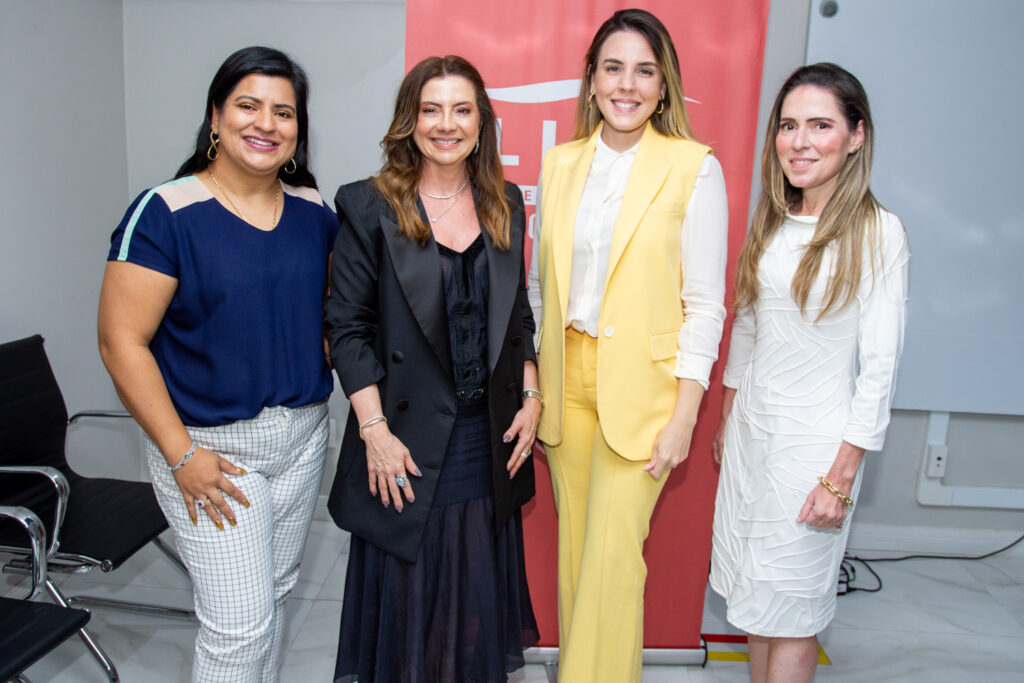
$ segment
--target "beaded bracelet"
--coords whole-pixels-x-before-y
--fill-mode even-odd
[[[378,423],[386,423],[388,422],[387,418],[383,415],[379,415],[368,419],[364,422],[360,424],[358,429],[359,435],[362,440],[365,440],[363,433],[364,428],[371,426]]]
[[[845,503],[849,507],[853,507],[854,502],[851,498],[844,494],[830,482],[822,476],[818,476],[817,479],[826,489]]]
[[[193,440],[189,448],[181,460],[175,466],[169,466],[170,472],[175,472],[184,466],[191,458],[194,454],[198,446],[197,442]]]

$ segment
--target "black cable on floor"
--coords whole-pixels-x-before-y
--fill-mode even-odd
[[[874,571],[868,562],[886,562],[901,561],[911,559],[950,559],[975,561],[989,558],[1012,548],[1024,540],[1023,534],[1014,541],[996,550],[977,556],[920,554],[916,554],[894,557],[868,558],[846,555],[841,563],[837,589],[837,595],[844,595],[855,591],[868,592],[877,592],[882,589],[883,583],[879,575]],[[871,573],[877,583],[876,587],[867,587],[855,586],[851,584],[856,578],[856,571],[853,562],[859,562]]]

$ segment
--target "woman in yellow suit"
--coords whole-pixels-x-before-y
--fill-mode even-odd
[[[652,511],[670,470],[686,459],[698,410],[719,345],[725,313],[723,304],[727,229],[727,205],[722,170],[709,148],[694,141],[686,113],[676,51],[663,24],[648,12],[634,9],[618,11],[600,27],[586,54],[573,141],[549,150],[542,171],[539,233],[533,271],[539,278],[540,297],[533,288],[535,306],[542,303],[539,356],[540,386],[547,400],[537,435],[547,450],[559,519],[559,595],[560,681],[572,683],[640,681],[645,567],[642,552]]]

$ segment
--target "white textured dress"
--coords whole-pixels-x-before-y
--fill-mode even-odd
[[[843,440],[867,450],[880,450],[884,441],[904,331],[909,254],[905,231],[897,216],[880,210],[874,263],[865,248],[861,282],[853,304],[816,322],[832,261],[826,256],[808,299],[807,314],[802,314],[791,293],[791,283],[804,248],[813,235],[817,218],[787,216],[759,263],[760,292],[757,303],[740,311],[734,323],[724,385],[738,389],[724,435],[723,457],[715,507],[710,585],[728,601],[727,621],[751,634],[780,637],[804,637],[820,633],[834,617],[838,573],[849,531],[848,523],[840,530],[823,531],[795,521],[818,476],[826,475]],[[862,476],[858,473],[851,495],[856,501]]]

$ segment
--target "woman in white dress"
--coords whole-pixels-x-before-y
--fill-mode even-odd
[[[903,338],[909,254],[905,232],[898,218],[878,205],[869,188],[873,131],[867,97],[857,78],[836,65],[824,63],[801,67],[789,77],[774,102],[762,157],[763,192],[739,259],[737,275],[735,320],[727,366],[721,424],[713,442],[714,459],[721,464],[714,522],[711,587],[728,600],[728,622],[748,632],[752,682],[812,681],[817,661],[817,636],[834,616],[838,572],[849,532],[848,520],[859,490],[864,452],[882,448]]]

